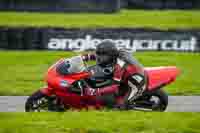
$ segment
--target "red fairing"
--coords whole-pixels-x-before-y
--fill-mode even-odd
[[[63,87],[60,85],[61,81],[68,81],[66,82],[70,85],[74,82],[78,80],[86,78],[90,76],[90,73],[86,72],[75,73],[66,75],[59,75],[61,74],[57,73],[56,68],[57,64],[61,63],[65,60],[63,59],[62,59],[57,62],[57,63],[53,65],[49,68],[45,78],[46,83],[47,81],[48,87],[41,90],[47,95],[49,95],[56,92],[52,92],[58,89],[59,91],[59,89],[64,90],[66,90],[66,87]]]
[[[176,67],[174,66],[171,66],[167,67],[153,67],[145,68],[145,70],[148,76],[148,87],[147,89],[151,91],[152,90],[156,89],[161,86],[166,85],[174,81],[179,74],[180,74],[180,70]]]
[[[63,59],[62,59],[57,62],[59,63],[57,63],[48,69],[47,75],[46,76],[46,80],[48,83],[52,81],[50,80],[56,80],[56,78],[58,78],[57,80],[62,80],[60,79],[65,80],[66,80],[71,84],[75,81],[85,78],[90,76],[90,73],[88,72],[72,73],[74,74],[61,75],[56,72],[56,65],[63,62],[65,60]]]

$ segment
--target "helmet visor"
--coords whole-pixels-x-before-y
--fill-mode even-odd
[[[97,64],[101,65],[105,65],[112,64],[113,63],[113,59],[112,56],[106,55],[97,55],[96,58]]]

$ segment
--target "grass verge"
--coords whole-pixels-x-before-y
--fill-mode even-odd
[[[40,114],[34,113],[0,113],[0,121],[1,125],[0,132],[3,133],[34,133],[38,132],[47,133],[134,133],[194,133],[199,133],[200,129],[199,125],[200,115],[197,113],[154,113],[134,112],[128,111],[130,112],[97,112],[91,111],[93,112],[77,112],[55,113],[44,113]]]
[[[33,26],[42,27],[46,26],[63,27],[70,28],[75,27],[80,28],[113,27],[134,27],[134,28],[138,27],[166,29],[171,29],[194,28],[200,28],[200,16],[199,18],[200,11],[196,10],[190,10],[186,11],[180,10],[167,10],[163,11],[157,10],[122,10],[121,12],[114,14],[105,14],[95,13],[91,14],[87,13],[79,13],[81,14],[73,13],[38,13],[16,12],[0,12],[0,19],[1,17],[0,26]]]

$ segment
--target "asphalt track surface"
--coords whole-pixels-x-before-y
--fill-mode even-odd
[[[170,96],[169,99],[169,103],[168,107],[166,111],[169,112],[200,112],[200,96]],[[0,99],[0,112],[24,112],[24,105],[27,98],[27,96],[1,96]]]

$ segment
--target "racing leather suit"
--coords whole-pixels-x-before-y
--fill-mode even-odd
[[[113,68],[110,67],[112,66],[105,66],[109,68],[107,69],[113,70],[113,74],[111,78],[115,81],[114,82],[112,85],[97,89],[88,88],[86,92],[89,95],[101,95],[110,94],[114,93],[117,94],[116,99],[116,104],[119,105],[127,104],[134,101],[136,99],[143,93],[146,87],[146,80],[147,80],[143,66],[134,58],[132,57],[132,53],[129,52],[123,49],[121,50],[119,50],[118,58],[117,58],[116,62],[113,66]],[[95,59],[95,55],[91,54],[88,54],[83,56],[83,59],[86,61]],[[94,74],[95,76],[95,71]]]

